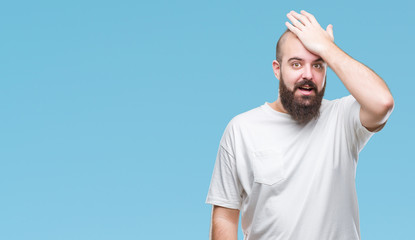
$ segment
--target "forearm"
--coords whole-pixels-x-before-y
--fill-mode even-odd
[[[225,219],[215,218],[217,219],[212,219],[212,225],[211,240],[237,240],[237,225]]]
[[[215,206],[212,210],[212,217],[210,237],[211,240],[237,240],[238,226],[239,214],[239,210],[226,208]]]
[[[386,120],[393,106],[393,98],[385,82],[373,71],[363,64],[357,61],[348,55],[333,43],[327,47],[327,49],[321,56],[340,79],[349,91],[359,103],[361,106],[362,110],[373,116],[375,121],[381,122]]]

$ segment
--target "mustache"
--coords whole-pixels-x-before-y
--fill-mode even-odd
[[[317,91],[317,87],[315,83],[312,81],[308,79],[305,79],[298,82],[294,85],[294,91],[301,87],[305,86],[306,85],[307,85],[313,88],[313,90]]]

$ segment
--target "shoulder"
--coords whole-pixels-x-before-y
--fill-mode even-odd
[[[322,106],[325,105],[339,104],[340,103],[351,102],[356,101],[354,97],[351,95],[347,95],[349,96],[346,96],[339,98],[331,100],[323,99],[322,102]]]
[[[230,120],[225,129],[221,142],[226,144],[227,145],[234,139],[241,135],[241,134],[244,130],[249,129],[249,126],[252,126],[259,121],[264,118],[264,112],[262,109],[263,105],[241,113],[235,116]]]
[[[241,113],[233,117],[230,121],[228,125],[234,128],[238,128],[240,127],[249,125],[258,121],[259,120],[264,118],[265,114],[264,109],[263,110],[264,105],[262,105],[257,107]]]
[[[332,100],[323,99],[322,102],[321,109],[323,112],[327,110],[334,110],[332,109],[343,110],[349,108],[353,107],[352,106],[357,104],[358,106],[358,103],[355,98],[351,95],[347,95],[349,96],[344,96],[344,97]]]

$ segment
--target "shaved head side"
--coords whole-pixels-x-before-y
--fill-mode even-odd
[[[286,30],[280,37],[277,43],[276,48],[276,60],[280,63],[281,63],[282,57],[282,46],[290,32],[292,35],[292,32],[288,29],[286,29]]]

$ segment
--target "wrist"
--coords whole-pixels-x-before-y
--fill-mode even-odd
[[[331,60],[331,56],[336,55],[336,52],[341,51],[334,42],[330,41],[330,42],[326,44],[319,55],[319,56],[323,58],[323,60],[327,62],[327,63]]]

